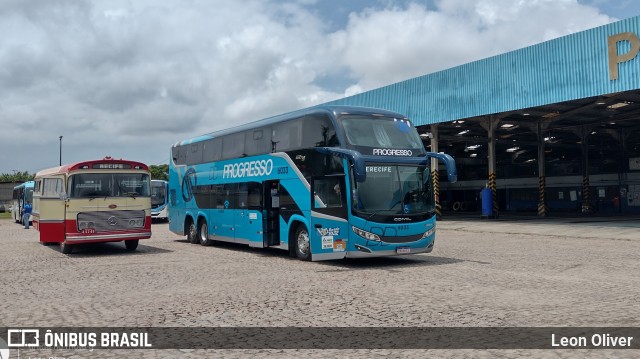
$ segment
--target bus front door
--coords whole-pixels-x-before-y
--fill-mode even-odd
[[[263,247],[263,226],[261,206],[261,202],[262,184],[257,182],[239,183],[236,199],[237,207],[235,222],[235,242],[246,244],[253,247]]]
[[[345,193],[346,193],[345,182],[344,176],[325,176],[327,177],[315,178],[311,182],[312,190],[312,196],[311,227],[309,230],[312,254],[312,259],[316,260],[335,259],[344,258],[346,252],[348,237],[348,210]]]

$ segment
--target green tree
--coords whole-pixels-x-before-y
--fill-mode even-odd
[[[36,174],[31,174],[27,171],[21,172],[17,172],[17,171],[12,174],[6,173],[4,173],[0,174],[0,182],[24,182],[29,181],[34,179],[35,175]]]
[[[151,174],[151,178],[157,180],[168,180],[168,174],[169,168],[168,164],[164,164],[160,165],[153,165],[149,166]]]

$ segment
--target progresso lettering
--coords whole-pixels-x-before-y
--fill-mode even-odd
[[[223,178],[235,178],[254,177],[259,176],[270,175],[273,169],[273,162],[270,158],[269,160],[260,160],[245,162],[224,165],[223,170]]]
[[[373,149],[373,155],[384,156],[412,156],[412,151],[410,150],[396,149]]]

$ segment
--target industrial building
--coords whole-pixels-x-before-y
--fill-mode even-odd
[[[489,187],[493,195],[493,216],[503,213],[529,213],[544,216],[556,214],[590,214],[617,215],[640,214],[640,55],[640,16],[620,21],[438,72],[415,78],[331,102],[328,104],[365,106],[388,109],[407,115],[416,125],[430,151],[449,153],[457,160],[458,183],[446,183],[446,176],[440,175],[438,200],[442,211],[476,212],[480,210],[480,190]]]

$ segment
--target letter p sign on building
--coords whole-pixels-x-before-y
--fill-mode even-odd
[[[609,76],[610,80],[618,80],[618,64],[631,60],[636,57],[640,49],[640,40],[636,34],[629,32],[625,32],[614,35],[608,37],[608,49],[609,71]],[[630,46],[629,51],[618,54],[618,43],[623,41],[628,42]]]

